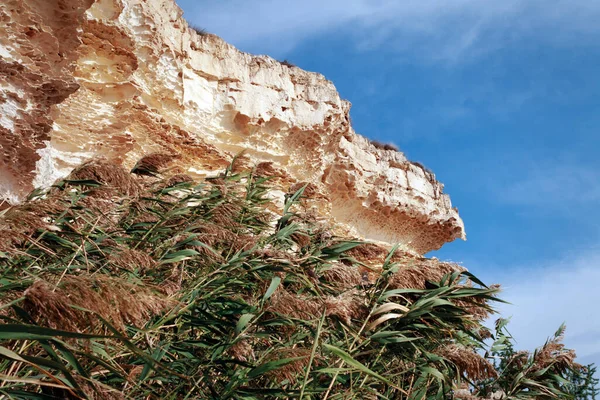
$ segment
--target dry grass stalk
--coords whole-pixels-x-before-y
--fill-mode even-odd
[[[465,269],[455,264],[440,262],[434,259],[422,259],[416,262],[414,258],[405,257],[398,261],[401,265],[397,273],[390,278],[389,285],[390,289],[403,289],[407,288],[416,289],[426,289],[426,281],[434,282],[438,282],[447,274],[459,271],[464,271]]]
[[[389,254],[391,249],[384,246],[373,243],[364,243],[348,251],[346,254],[367,265],[381,265]],[[409,260],[415,259],[415,257],[399,249],[397,249],[391,259],[391,261],[400,261],[405,262]]]
[[[439,282],[445,275],[465,271],[466,269],[456,264],[438,261],[437,259],[428,259],[403,256],[404,257],[395,257],[396,261],[401,265],[397,273],[392,276],[389,281],[389,288],[394,289],[425,289],[427,286],[427,282]],[[463,308],[471,317],[474,321],[480,321],[486,319],[490,314],[490,310],[487,306],[487,300],[470,298],[467,300],[454,300],[453,303],[459,307]],[[471,287],[471,283],[467,281],[464,286]],[[492,289],[497,289],[497,286],[493,286]]]
[[[152,209],[152,203],[146,200],[142,199],[135,199],[131,201],[127,210],[127,213],[122,216],[123,219],[129,218],[132,224],[141,223],[156,223],[159,219],[157,215],[151,211]]]
[[[289,236],[299,247],[300,248],[304,248],[310,245],[312,241],[312,239],[310,235],[304,233],[298,232],[296,232]]]
[[[486,327],[481,327],[477,332],[478,335],[484,340],[493,338],[493,335],[491,331]]]
[[[475,395],[471,393],[468,389],[464,388],[460,389],[459,389],[454,392],[454,399],[459,400],[486,400],[486,399]]]
[[[261,162],[255,166],[254,173],[256,176],[263,177],[280,177],[278,178],[284,177],[284,174],[273,166],[273,162]]]
[[[86,400],[123,400],[127,397],[123,393],[115,389],[91,379],[87,379],[77,375],[73,375],[73,377],[80,387],[84,394]],[[65,385],[64,387],[45,386],[41,391],[45,398],[73,400],[79,400],[83,398],[76,394],[73,390]]]
[[[228,349],[228,353],[236,360],[244,362],[253,361],[256,359],[254,351],[254,348],[249,339],[241,339]]]
[[[164,171],[172,162],[180,157],[175,154],[155,153],[151,153],[141,158],[136,164],[130,172],[135,173],[141,175],[145,175],[154,176]]]
[[[242,153],[235,157],[233,161],[232,160],[231,169],[232,173],[239,173],[252,170],[252,162],[250,158],[247,154]]]
[[[113,187],[103,186],[88,191],[86,196],[82,198],[78,201],[78,205],[88,210],[92,211],[110,218],[110,220],[114,222],[118,221],[119,215],[117,211],[120,203],[119,198],[121,197],[118,192]]]
[[[576,355],[574,350],[566,350],[564,344],[561,342],[563,338],[561,334],[561,336],[551,339],[535,353],[533,364],[533,371],[541,370],[553,364],[560,370],[572,367],[579,368],[583,367],[575,362]]]
[[[269,372],[268,377],[273,381],[279,383],[286,381],[290,382],[291,384],[295,384],[298,380],[303,378],[303,374],[308,364],[310,357],[311,349],[299,348],[292,348],[288,349],[279,349],[276,351],[272,352],[266,361],[271,361],[290,358],[299,358],[301,359],[286,364],[281,367]]]
[[[364,282],[362,274],[356,265],[348,265],[341,263],[337,263],[325,271],[322,276],[325,281],[331,283],[335,286],[341,289],[348,289],[356,286]]]
[[[153,269],[157,266],[157,262],[148,254],[144,252],[127,248],[120,248],[112,252],[108,257],[108,261],[112,264],[118,267],[129,271],[133,271],[137,270],[140,274],[144,274],[145,272]]]
[[[324,310],[327,316],[335,316],[348,325],[351,325],[353,319],[359,319],[366,316],[366,308],[364,304],[364,300],[356,290],[347,291],[338,296],[316,297],[312,297],[291,293],[284,289],[278,289],[271,298],[271,304],[268,308],[268,311],[294,318],[307,320],[319,318]]]
[[[488,302],[483,299],[471,299],[471,301],[454,300],[453,303],[459,307],[463,308],[466,312],[468,314],[471,316],[472,320],[478,321],[482,321],[486,319],[492,313],[487,307]]]
[[[326,316],[336,316],[342,320],[347,325],[352,325],[352,319],[358,319],[362,320],[367,317],[368,312],[364,298],[357,289],[354,289],[343,293],[338,296],[328,296],[325,300]]]
[[[148,288],[126,282],[119,279],[99,275],[97,276],[66,276],[55,290],[49,282],[37,281],[24,292],[26,300],[26,308],[34,318],[52,328],[82,332],[99,332],[100,322],[93,314],[75,309],[72,305],[89,310],[99,315],[123,332],[127,323],[139,327],[144,326],[151,317],[160,313],[175,305],[174,301],[161,297]]]
[[[15,231],[10,229],[0,229],[0,251],[9,253],[10,252],[15,252],[26,239],[27,241],[27,236],[20,232]]]
[[[73,170],[67,180],[94,180],[102,184],[115,189],[121,194],[128,196],[138,196],[142,190],[141,186],[133,176],[122,167],[104,160],[96,159],[83,164],[79,167]]]
[[[57,194],[49,194],[47,197],[12,207],[5,212],[0,219],[0,251],[13,251],[21,243],[38,230],[52,230],[53,216],[57,215],[67,209],[67,205]]]
[[[457,366],[461,373],[473,380],[479,380],[497,377],[497,372],[494,368],[488,361],[478,354],[472,349],[455,344],[449,344],[438,349],[435,353],[450,361]]]
[[[313,298],[296,294],[293,294],[282,288],[278,288],[271,298],[271,304],[267,309],[267,311],[287,316],[292,318],[309,320],[316,318],[321,315],[323,308],[323,303]]]
[[[172,269],[169,277],[159,284],[158,288],[161,292],[166,294],[168,296],[174,296],[181,290],[184,271],[181,267],[177,266]]]
[[[220,176],[216,177],[206,178],[206,182],[210,183],[213,187],[217,189],[223,195],[221,196],[226,196],[228,195],[230,191],[230,187],[224,179]]]
[[[290,186],[288,193],[293,194],[304,187],[304,190],[302,194],[302,197],[312,199],[310,198],[324,197],[319,191],[318,187],[312,183],[303,182],[299,182]]]
[[[193,178],[188,175],[184,174],[175,174],[167,179],[165,182],[164,187],[167,187],[174,186],[181,183],[193,182]]]
[[[509,363],[519,369],[523,369],[529,359],[529,352],[527,351],[522,350],[517,352],[512,355],[509,361]]]
[[[231,228],[241,228],[243,227],[238,221],[240,214],[243,209],[241,204],[234,200],[230,200],[232,201],[225,202],[213,208],[211,212],[212,216],[211,221],[221,226]]]
[[[463,269],[457,265],[416,257],[398,250],[392,257],[399,269],[387,282],[375,281],[390,249],[374,244],[363,244],[346,253],[369,266],[358,266],[349,257],[315,258],[286,241],[284,246],[269,234],[273,229],[255,222],[255,210],[262,202],[247,202],[239,180],[224,176],[209,180],[198,196],[181,201],[187,190],[177,191],[174,196],[156,192],[165,182],[156,180],[144,187],[117,167],[93,161],[78,169],[71,178],[97,180],[106,186],[86,190],[78,206],[67,210],[60,197],[71,197],[68,191],[52,190],[49,200],[40,200],[8,212],[9,218],[0,218],[0,231],[25,220],[28,227],[58,230],[63,226],[65,237],[86,234],[86,242],[95,245],[94,251],[84,254],[88,267],[98,267],[94,275],[65,275],[59,281],[39,280],[23,292],[18,286],[10,299],[26,297],[22,305],[42,326],[87,333],[108,333],[98,315],[123,332],[131,334],[126,325],[142,327],[152,318],[179,304],[168,298],[178,296],[184,301],[196,301],[196,290],[212,294],[206,299],[215,302],[229,301],[250,306],[247,311],[256,315],[255,306],[260,303],[260,313],[267,312],[266,320],[277,314],[300,320],[276,325],[258,326],[261,319],[254,320],[242,337],[235,330],[238,314],[226,313],[210,322],[216,329],[204,330],[206,322],[200,314],[199,323],[183,314],[176,317],[181,319],[147,335],[133,334],[131,340],[145,349],[149,342],[172,338],[182,344],[182,348],[170,347],[170,359],[182,364],[187,375],[203,371],[205,383],[185,382],[178,388],[156,386],[153,377],[145,380],[148,389],[170,394],[206,398],[214,387],[221,389],[243,375],[237,372],[260,362],[299,357],[300,359],[246,382],[239,380],[238,388],[271,382],[292,390],[304,375],[310,356],[310,339],[305,339],[309,324],[314,328],[324,313],[326,327],[318,336],[331,338],[331,343],[344,343],[347,332],[358,338],[367,332],[361,329],[368,316],[367,298],[381,290],[404,288],[426,289],[446,275]],[[462,300],[450,300],[474,318],[455,310],[462,323],[455,329],[429,330],[431,337],[423,348],[428,350],[444,343],[436,352],[449,360],[443,372],[454,377],[455,367],[472,380],[484,380],[496,375],[493,366],[475,352],[458,332],[479,331],[482,337],[491,335],[472,319],[487,315],[485,299],[475,304]],[[89,398],[129,398],[139,394],[127,386],[138,377],[143,368],[131,358],[127,349],[109,355],[126,375],[115,387],[123,388],[123,396],[99,382],[117,382],[95,366],[90,372],[98,382],[80,383]],[[557,370],[574,366],[574,352],[565,349],[558,338],[547,344],[532,356],[527,353],[518,353],[510,363],[531,372],[553,365]],[[292,238],[299,244],[326,247],[334,243],[329,227],[321,230],[312,216],[298,213],[293,221],[302,227]],[[404,381],[401,375],[417,368],[412,353],[382,354],[386,376],[412,387],[413,382]],[[370,383],[363,388],[351,387],[333,379],[332,398],[370,398],[381,386]],[[218,369],[209,352],[185,344],[184,335],[203,341],[202,345],[230,347],[218,363],[231,365],[232,358],[238,361],[232,370]],[[154,258],[192,247],[207,258],[192,256],[185,262],[160,263]],[[116,229],[104,229],[105,217],[97,233],[78,228],[80,223],[97,224],[97,218],[118,214],[124,209],[133,214],[110,220]],[[155,221],[161,217],[160,229],[145,230],[155,236],[138,241],[140,229],[129,229],[132,220]],[[146,286],[101,274],[115,274],[115,267],[137,273],[154,286]],[[236,251],[251,248],[259,242],[266,245],[244,256],[243,264],[224,262]],[[40,276],[50,276],[58,267],[62,272],[64,257],[57,248],[60,258],[48,257],[47,269]],[[275,275],[281,279],[278,287],[265,304],[261,300]],[[360,359],[377,353],[379,343],[366,341]],[[131,201],[124,196],[128,191],[157,197],[159,205],[138,196]],[[317,348],[315,363],[339,362]],[[150,158],[145,169],[160,171],[160,160]],[[406,328],[418,334],[421,326],[430,322],[426,318]],[[456,398],[478,399],[462,386]],[[314,382],[326,388],[330,377],[315,375]],[[68,211],[68,218],[53,221],[52,213]],[[264,163],[261,173],[279,173],[268,163]],[[447,283],[447,293],[461,289],[457,282]],[[202,278],[223,273],[227,282]],[[386,305],[383,313],[400,309],[398,304]],[[198,240],[213,248],[218,254],[188,239]],[[123,247],[132,243],[144,245],[136,250]],[[408,293],[409,303],[422,295]],[[307,196],[317,195],[308,185],[305,192]],[[187,182],[190,178],[184,175],[174,182]],[[357,349],[352,346],[343,348],[352,354]],[[333,263],[330,269],[320,269],[327,262]],[[16,282],[30,271],[12,278]],[[220,263],[217,272],[210,260]],[[211,183],[223,196],[209,189]],[[319,281],[314,271],[323,271]],[[459,281],[468,288],[472,283]],[[230,338],[239,338],[232,346]],[[57,392],[55,397],[67,396]]]
[[[76,376],[75,380],[76,379],[86,395],[88,400],[125,400],[126,398],[125,394],[115,389],[101,383],[87,379],[85,379],[82,377]]]
[[[355,258],[360,261],[364,261],[384,259],[390,251],[382,246],[376,244],[370,243],[364,243],[349,250],[345,253],[348,255]]]
[[[241,251],[251,249],[260,239],[260,235],[254,235],[238,233],[226,228],[225,220],[223,219],[223,224],[208,223],[203,225],[198,226],[191,232],[198,233],[197,240],[213,248],[224,247],[233,249],[236,251]],[[207,249],[201,246],[194,247],[194,249],[204,255],[214,257],[214,254]],[[232,221],[229,225],[233,225]]]
[[[257,248],[253,253],[253,256],[262,258],[265,262],[274,263],[289,263],[293,264],[297,263],[297,259],[294,253],[272,248],[271,247],[265,248]],[[279,273],[276,274],[279,275]]]

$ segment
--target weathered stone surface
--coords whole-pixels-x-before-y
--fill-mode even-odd
[[[349,102],[341,100],[333,84],[319,74],[284,65],[271,58],[243,53],[213,35],[200,35],[188,27],[180,9],[170,0],[0,0],[0,196],[14,204],[35,187],[46,187],[88,158],[99,156],[130,167],[144,154],[156,152],[179,154],[178,169],[197,177],[209,175],[227,165],[235,154],[243,150],[256,163],[267,162],[287,176],[286,182],[312,182],[329,200],[319,211],[345,227],[349,233],[369,239],[402,244],[405,248],[420,253],[439,248],[448,241],[464,237],[463,223],[433,174],[416,164],[410,163],[401,152],[379,149],[354,132],[349,122]]]

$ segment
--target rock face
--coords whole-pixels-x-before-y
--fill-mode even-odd
[[[346,228],[349,233],[367,239],[400,244],[408,250],[422,254],[464,235],[463,223],[434,175],[423,167],[408,161],[402,153],[378,148],[354,132],[349,121],[350,104],[340,98],[333,84],[321,75],[285,65],[269,57],[245,54],[213,35],[200,34],[190,28],[173,0],[0,0],[0,196],[10,203],[20,202],[31,189],[48,186],[69,173],[73,167],[90,158],[102,157],[130,168],[145,153],[178,154],[178,169],[197,178],[216,174],[241,150],[255,163],[262,163],[286,176],[286,183],[310,182],[328,199],[318,212]]]

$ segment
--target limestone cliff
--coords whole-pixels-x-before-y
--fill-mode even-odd
[[[463,223],[433,174],[419,165],[409,162],[401,152],[379,149],[353,131],[349,121],[349,102],[341,100],[333,84],[321,75],[285,65],[269,57],[245,54],[214,35],[202,35],[190,28],[175,3],[168,0],[1,0],[0,5],[0,197],[11,203],[19,202],[32,188],[48,186],[88,158],[102,157],[130,168],[144,153],[178,154],[177,169],[200,179],[222,169],[243,149],[253,164],[263,163],[282,177],[282,191],[297,182],[311,182],[326,199],[318,211],[358,237],[391,243],[400,242],[406,249],[423,254],[464,235]]]

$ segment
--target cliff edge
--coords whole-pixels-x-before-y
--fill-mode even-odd
[[[332,83],[319,74],[283,64],[271,58],[243,53],[214,35],[199,33],[189,27],[174,1],[143,0],[7,0],[0,4],[0,197],[10,204],[19,203],[31,189],[50,186],[55,180],[66,176],[81,162],[98,156],[131,169],[141,156],[152,153],[176,155],[175,171],[201,178],[213,175],[243,150],[247,160],[267,168],[280,178],[282,194],[296,183],[309,182],[324,196],[317,211],[356,237],[401,245],[407,250],[423,254],[457,238],[465,238],[463,222],[433,174],[398,151],[381,149],[353,131],[349,117],[350,103],[341,99]]]

